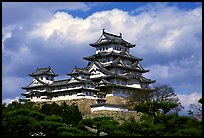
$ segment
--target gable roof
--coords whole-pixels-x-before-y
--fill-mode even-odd
[[[111,56],[119,57],[132,60],[140,61],[144,60],[143,59],[132,55],[127,52],[127,51],[124,50],[119,53],[115,52],[116,51],[106,52],[100,52],[96,54],[90,55],[92,56],[83,57],[83,59],[88,60],[94,60],[98,58],[104,57]]]
[[[155,80],[148,79],[144,77],[137,77],[139,80],[140,81],[144,83],[150,84],[151,83],[155,83],[157,81]]]
[[[28,86],[22,87],[22,89],[26,89],[39,87],[50,86],[51,84],[46,83],[37,78],[35,79],[40,83],[42,84],[40,85],[36,85],[32,86],[33,83],[34,85],[34,81],[29,84]]]
[[[83,68],[77,68],[75,65],[75,68],[72,72],[67,74],[68,75],[72,76],[73,75],[80,74],[91,75],[91,73],[85,70],[87,69]]]
[[[100,79],[102,80],[97,84],[97,88],[98,87],[102,85],[108,86],[107,85],[109,86],[114,85],[112,83],[104,79]]]
[[[52,84],[52,86],[56,86],[67,85],[67,84],[70,79],[64,79],[66,80],[62,80],[54,81]]]
[[[34,77],[36,76],[45,75],[55,76],[59,76],[58,75],[54,73],[50,67],[50,66],[47,68],[37,68],[37,70],[31,74],[28,75]]]
[[[135,45],[130,43],[126,41],[122,38],[122,36],[121,32],[119,36],[117,35],[105,32],[105,29],[103,29],[102,35],[100,37],[95,43],[90,44],[90,46],[95,47],[100,46],[106,44],[112,43],[117,44],[121,44],[129,48],[135,47]]]

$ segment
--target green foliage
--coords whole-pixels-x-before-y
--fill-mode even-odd
[[[177,112],[183,109],[184,108],[181,104],[178,97],[177,96],[173,89],[173,88],[166,84],[157,84],[155,85],[154,86],[155,92],[151,93],[150,94],[148,100],[155,102],[160,102],[158,103],[163,102],[174,103],[178,105],[167,112],[172,111]]]
[[[96,117],[92,119],[90,118],[83,119],[80,123],[80,126],[85,126],[83,127],[87,126],[97,130],[97,136],[99,136],[100,132],[104,132],[108,134],[110,136],[114,134],[114,132],[113,132],[117,127],[117,126],[119,123],[111,117]]]
[[[79,108],[75,105],[68,106],[65,104],[61,105],[63,106],[58,105],[55,103],[48,105],[50,104],[44,104],[41,109],[38,108],[34,106],[34,103],[24,99],[20,99],[19,101],[15,101],[8,105],[2,104],[2,115],[3,135],[6,136],[31,136],[31,135],[35,136],[39,135],[52,136],[57,136],[58,134],[58,128],[67,126],[69,124],[77,124],[82,118],[81,114],[78,109]]]
[[[151,117],[153,117],[155,120],[157,117],[157,115],[161,113],[164,114],[168,113],[170,110],[178,106],[176,103],[169,102],[165,102],[149,101],[145,101],[147,102],[143,102],[136,104],[134,108],[136,111],[144,113]]]
[[[76,124],[80,121],[82,120],[82,116],[79,110],[77,105],[73,104],[71,106],[67,105],[64,101],[61,106],[57,104],[55,102],[51,104],[46,104],[42,105],[41,109],[39,110],[43,113],[47,115],[51,115],[53,114],[58,115],[62,117],[64,123],[65,122],[67,124]]]
[[[61,105],[57,105],[56,103],[50,104],[44,104],[41,109],[35,107],[33,103],[22,99],[18,101],[13,102],[7,106],[4,104],[2,104],[2,123],[3,129],[2,131],[4,136],[95,136],[99,136],[102,132],[106,135],[111,136],[202,136],[202,122],[190,117],[186,116],[180,116],[176,113],[169,114],[169,111],[174,108],[179,104],[168,102],[148,101],[137,104],[135,108],[138,112],[142,112],[143,114],[139,121],[133,120],[134,119],[127,120],[122,123],[120,123],[112,117],[99,117],[82,119],[81,113],[80,113],[78,108],[75,104],[68,106],[65,102]]]
[[[200,98],[198,102],[202,104],[202,98]]]
[[[57,131],[58,131],[58,135],[61,136],[94,136],[94,134],[87,131],[80,130],[80,129],[75,127],[61,126],[63,127],[59,127]]]
[[[190,109],[188,112],[188,115],[193,118],[201,117],[202,115],[202,98],[200,98],[198,102],[199,103],[194,103],[189,105]]]

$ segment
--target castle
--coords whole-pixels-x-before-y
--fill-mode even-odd
[[[46,68],[37,68],[37,70],[28,76],[34,77],[32,83],[27,86],[21,88],[27,90],[22,95],[34,102],[45,101],[51,101],[68,100],[84,98],[87,99],[94,99],[97,101],[95,104],[91,105],[92,111],[108,109],[106,110],[123,110],[125,109],[116,104],[110,104],[106,102],[106,98],[111,96],[122,97],[126,97],[136,93],[140,91],[151,91],[150,83],[151,84],[157,81],[145,78],[142,74],[150,71],[149,70],[145,70],[140,63],[143,59],[130,54],[129,49],[136,46],[126,41],[122,38],[122,34],[118,35],[112,34],[107,32],[103,29],[102,35],[100,37],[95,43],[89,45],[96,48],[96,53],[90,56],[84,57],[88,62],[87,66],[83,68],[79,68],[75,67],[72,72],[68,74],[70,78],[62,80],[55,80],[55,77],[58,76],[50,67]]]

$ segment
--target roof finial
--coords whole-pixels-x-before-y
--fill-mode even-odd
[[[50,69],[51,69],[50,65],[49,68]]]
[[[122,37],[122,33],[120,33],[120,37]]]
[[[105,32],[105,28],[103,28],[103,34]]]
[[[77,66],[75,66],[75,69],[77,69]]]

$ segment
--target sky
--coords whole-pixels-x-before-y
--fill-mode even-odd
[[[75,66],[80,67],[85,67],[88,63],[82,58],[91,55],[95,53],[95,49],[88,44],[93,43],[101,36],[103,27],[108,32],[119,35],[122,32],[123,39],[137,46],[130,49],[130,53],[135,56],[143,58],[141,65],[145,68],[151,71],[143,75],[154,80],[161,84],[167,84],[172,87],[182,103],[186,107],[191,103],[196,103],[202,95],[202,3],[200,2],[133,2],[3,2],[2,5],[2,102],[9,102],[14,99],[22,98],[21,93],[26,92],[20,88],[29,85],[33,79],[27,75],[33,72],[38,68],[51,66],[54,72],[59,75],[56,80],[69,78],[66,74],[71,72]]]

